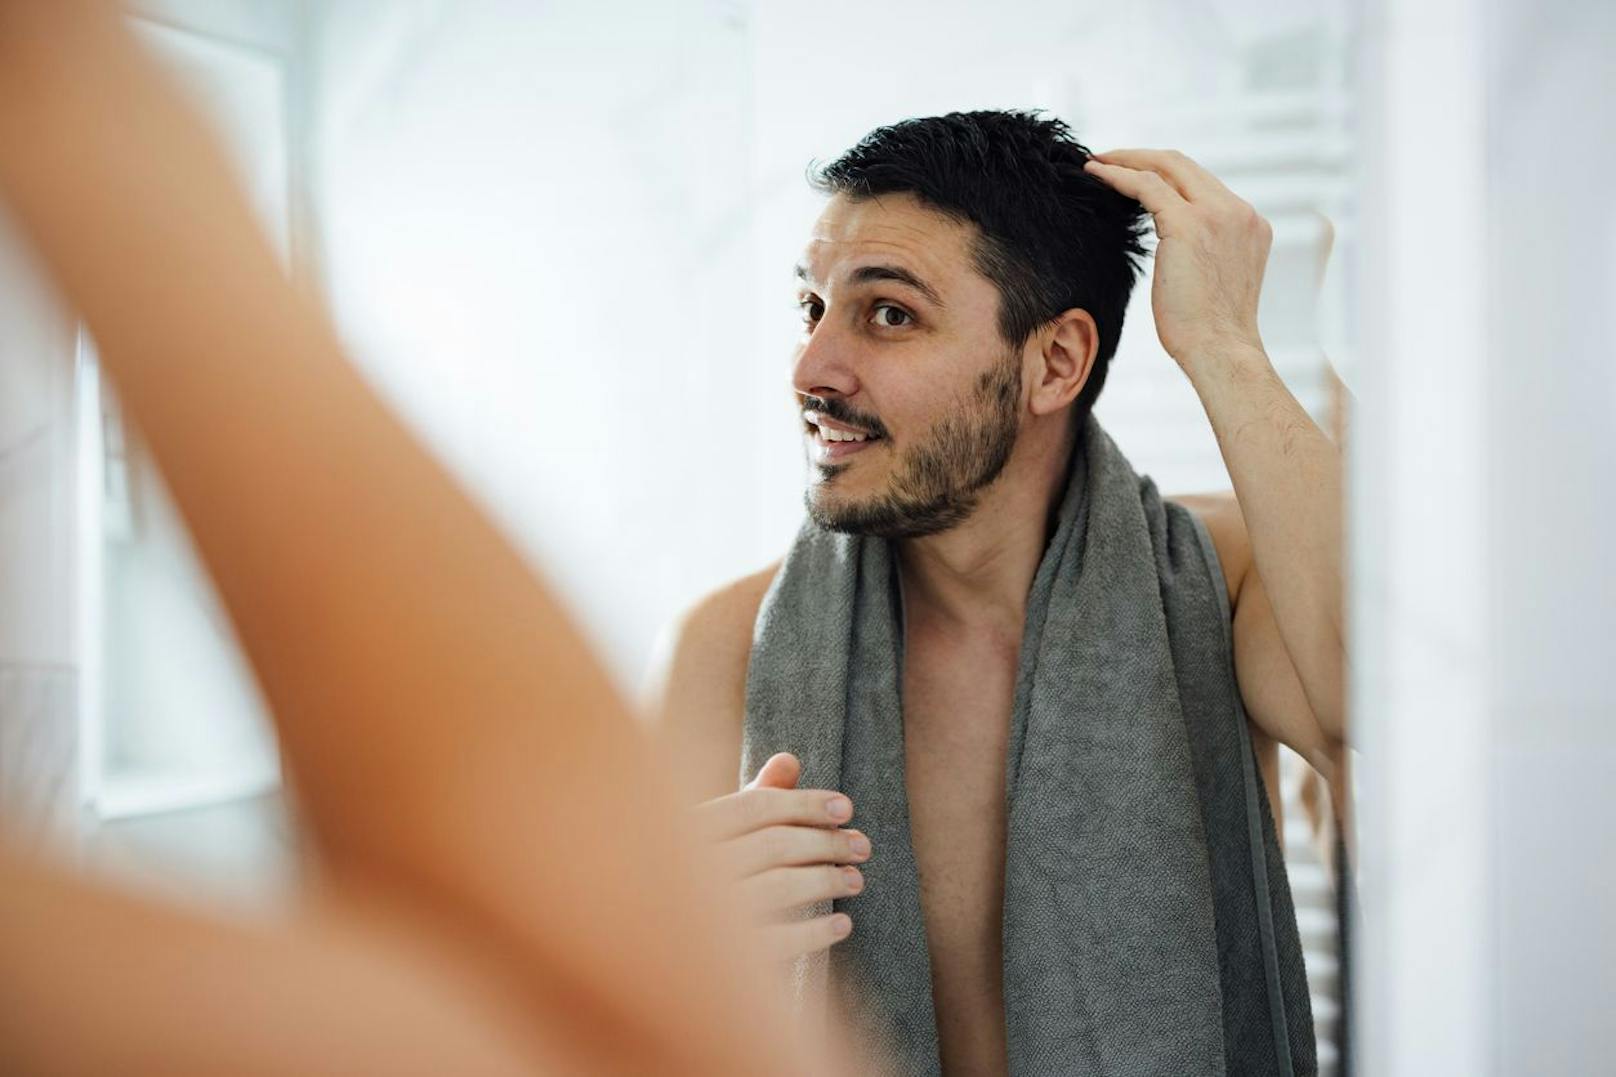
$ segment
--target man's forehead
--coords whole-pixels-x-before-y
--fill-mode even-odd
[[[911,194],[891,194],[855,200],[842,195],[831,198],[815,223],[798,268],[809,281],[822,284],[836,281],[872,260],[899,265],[942,287],[970,268],[970,227],[921,203]]]

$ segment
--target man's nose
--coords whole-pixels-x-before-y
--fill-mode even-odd
[[[855,343],[847,332],[839,330],[830,321],[822,320],[798,351],[793,369],[793,386],[797,393],[804,395],[851,397],[859,390],[859,384],[854,369]]]

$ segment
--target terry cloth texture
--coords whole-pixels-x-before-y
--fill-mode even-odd
[[[1008,811],[1003,920],[1004,981],[1010,1072],[1018,1077],[1049,1075],[1308,1075],[1316,1072],[1315,1044],[1299,938],[1285,870],[1234,676],[1228,596],[1214,548],[1200,522],[1141,478],[1092,419],[1083,432],[1052,537],[1029,594],[1006,760]],[[800,787],[838,789],[850,796],[874,849],[861,895],[834,903],[856,923],[851,939],[797,966],[804,991],[829,978],[894,1054],[902,1074],[940,1074],[929,960],[909,825],[901,696],[903,653],[902,605],[894,552],[889,541],[827,532],[809,523],[801,531],[759,609],[748,673],[741,781],[775,752],[793,751],[803,763]]]

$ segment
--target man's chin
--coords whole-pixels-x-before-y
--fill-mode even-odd
[[[868,533],[866,522],[869,518],[871,507],[839,497],[825,496],[829,493],[821,488],[810,488],[805,499],[805,506],[810,519],[819,527],[825,530],[841,533],[859,535]]]
[[[910,505],[900,508],[878,495],[856,501],[839,498],[833,500],[816,496],[819,491],[810,490],[805,500],[808,514],[813,523],[823,530],[857,536],[901,540],[929,536],[955,527],[969,516],[974,505],[931,504],[916,512]]]

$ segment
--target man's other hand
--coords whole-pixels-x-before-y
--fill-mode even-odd
[[[854,865],[870,858],[869,839],[858,831],[841,827],[852,818],[853,806],[846,796],[830,790],[797,790],[802,765],[788,752],[773,755],[741,791],[701,803],[695,811],[701,837],[715,846],[723,883],[736,887],[740,902],[758,939],[759,953],[768,958],[787,959],[824,950],[847,937],[853,928],[850,917],[843,913],[804,918],[799,911],[806,905],[859,894],[863,887],[863,876]]]

